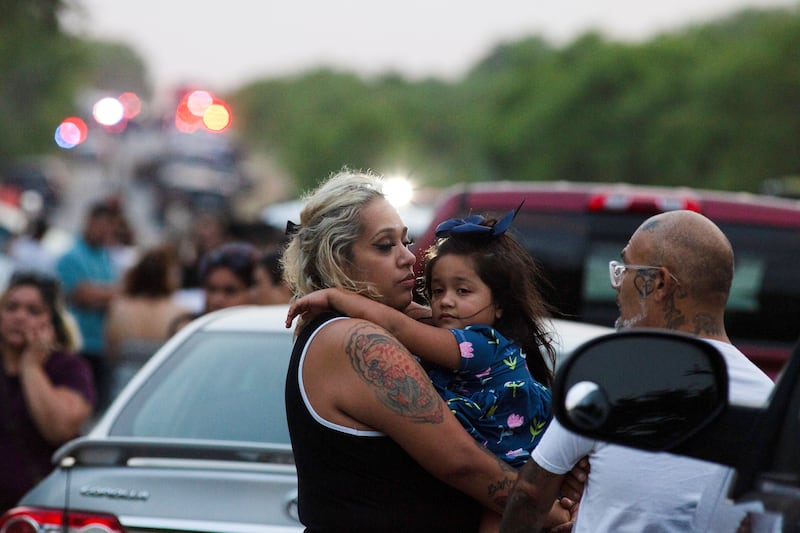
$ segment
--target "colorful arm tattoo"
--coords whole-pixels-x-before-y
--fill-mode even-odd
[[[443,410],[443,403],[423,371],[405,348],[394,339],[372,325],[360,324],[353,327],[348,334],[346,350],[352,366],[359,377],[374,388],[376,396],[386,406],[399,415],[407,417],[418,423],[442,423],[444,419]]]

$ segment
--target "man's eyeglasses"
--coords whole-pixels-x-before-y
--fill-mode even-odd
[[[656,270],[662,268],[661,266],[645,265],[629,265],[616,261],[609,261],[609,273],[611,286],[616,289],[620,287],[622,283],[624,273],[628,270]],[[671,273],[668,274],[679,284],[680,284],[679,280]]]

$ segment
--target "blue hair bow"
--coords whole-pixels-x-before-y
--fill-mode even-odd
[[[487,226],[482,224],[486,219],[480,215],[471,215],[464,219],[455,218],[447,220],[441,223],[436,227],[435,234],[436,238],[448,237],[456,235],[483,235],[491,237],[496,237],[504,234],[509,227],[524,203],[524,201],[514,210],[510,211],[505,215],[493,226]]]

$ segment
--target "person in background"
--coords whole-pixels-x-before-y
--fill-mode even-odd
[[[283,267],[281,263],[282,250],[278,249],[273,249],[262,254],[257,261],[254,273],[255,286],[254,287],[254,303],[262,305],[271,305],[288,303],[292,296],[290,288],[283,278]]]
[[[63,285],[69,309],[77,320],[83,341],[81,353],[91,364],[98,394],[97,412],[102,412],[109,402],[110,380],[105,341],[105,324],[108,308],[118,291],[118,272],[112,259],[109,248],[113,233],[116,227],[118,212],[116,207],[103,201],[91,205],[88,210],[82,235],[77,237],[72,247],[57,261],[56,272]]]
[[[207,253],[201,260],[199,266],[199,274],[205,298],[204,313],[238,305],[245,305],[253,303],[252,296],[252,289],[255,283],[255,272],[258,255],[257,247],[245,242],[237,241],[224,244]]]
[[[109,250],[117,272],[124,273],[135,264],[140,253],[135,233],[130,223],[125,211],[124,206],[118,198],[114,197],[109,203],[112,208],[116,211],[116,215],[114,225],[109,242]]]
[[[459,421],[476,441],[513,467],[519,468],[526,462],[551,418],[551,392],[555,354],[545,320],[551,313],[538,288],[543,277],[531,256],[507,231],[516,211],[511,211],[499,221],[475,215],[466,220],[452,219],[441,223],[436,230],[437,242],[426,252],[423,289],[432,311],[431,325],[415,320],[402,312],[360,295],[335,289],[318,291],[293,302],[287,314],[287,326],[295,315],[310,316],[333,308],[353,318],[363,318],[384,327],[424,363],[435,387]],[[500,517],[498,513],[486,513],[480,531],[497,531]],[[556,505],[552,526],[561,524],[561,505]]]
[[[286,413],[298,476],[298,508],[300,520],[310,531],[416,531],[461,532],[478,531],[483,506],[501,513],[509,487],[516,478],[516,470],[481,446],[468,434],[448,408],[421,365],[395,337],[375,323],[326,312],[307,322],[300,319],[286,380]],[[284,275],[298,298],[324,288],[340,288],[361,294],[399,310],[418,315],[420,308],[413,301],[415,255],[408,249],[407,228],[381,191],[382,180],[374,174],[345,170],[332,176],[308,196],[283,258]]]
[[[77,338],[75,326],[65,310],[58,280],[40,273],[19,271],[11,276],[6,290],[0,299],[0,354],[2,358],[2,373],[0,377],[0,491],[0,513],[14,506],[20,498],[52,469],[51,456],[59,446],[80,434],[92,411],[96,398],[91,369],[86,361],[75,353]]]
[[[558,496],[562,477],[582,457],[589,454],[589,474],[575,525],[575,532],[641,532],[734,531],[745,518],[746,509],[727,504],[719,494],[724,494],[732,472],[730,468],[668,453],[652,453],[595,441],[569,432],[554,419],[523,468],[509,499],[502,521],[502,532],[539,531],[553,497]],[[734,274],[734,255],[729,240],[712,221],[696,212],[679,209],[653,216],[640,225],[622,251],[621,262],[610,261],[610,283],[616,292],[620,315],[616,322],[617,329],[657,328],[694,334],[710,343],[720,351],[727,364],[730,383],[729,394],[730,403],[757,406],[767,401],[773,386],[773,382],[730,342],[724,324],[724,313]]]
[[[177,249],[182,270],[182,288],[190,288],[202,286],[202,281],[199,277],[199,263],[206,254],[228,242],[231,242],[230,223],[223,215],[216,213],[207,213],[203,212],[194,217],[188,230],[188,235],[178,241]]]
[[[139,259],[123,276],[121,293],[111,301],[105,331],[107,351],[112,368],[111,396],[112,400],[130,378],[163,343],[169,336],[169,326],[178,316],[186,314],[188,310],[175,301],[173,296],[180,284],[180,266],[174,249],[168,245],[160,245],[145,251]]]
[[[253,288],[255,284],[255,273],[258,256],[257,248],[251,244],[238,241],[223,244],[207,253],[200,261],[198,268],[203,294],[203,308],[200,313],[192,312],[186,313],[175,318],[170,325],[171,334],[176,332],[194,319],[203,314],[229,307],[254,303],[253,296]]]
[[[25,233],[11,240],[7,254],[13,259],[15,268],[19,270],[32,270],[55,276],[55,268],[57,257],[44,244],[44,239],[49,229],[49,224],[45,216],[38,216],[27,222],[28,226]]]

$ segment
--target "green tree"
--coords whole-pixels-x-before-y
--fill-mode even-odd
[[[245,135],[277,158],[305,189],[342,165],[375,168],[383,172],[401,168],[435,186],[467,181],[499,179],[609,181],[758,191],[764,178],[798,173],[800,154],[796,141],[800,132],[800,18],[797,8],[742,12],[722,20],[657,36],[643,43],[614,42],[597,33],[588,33],[559,49],[533,36],[496,47],[459,82],[445,82],[432,79],[412,82],[394,74],[367,80],[348,73],[320,70],[292,78],[263,81],[243,87],[234,97]]]
[[[20,155],[39,152],[53,146],[53,134],[59,120],[72,110],[72,93],[79,81],[85,58],[78,42],[62,33],[58,23],[58,16],[67,6],[65,2],[54,0],[9,0],[3,2],[3,15],[0,19],[0,114],[3,118],[4,127],[0,131],[0,158],[5,159]]]
[[[83,44],[87,61],[87,70],[83,82],[87,87],[93,87],[117,93],[128,92],[134,92],[143,99],[149,99],[152,92],[151,86],[146,65],[140,56],[126,44],[100,41],[85,41]]]
[[[253,145],[272,152],[285,167],[291,170],[300,189],[311,188],[322,178],[342,167],[367,168],[374,167],[383,157],[387,146],[397,144],[393,138],[398,130],[390,125],[395,118],[392,97],[374,90],[370,85],[354,75],[321,70],[296,79],[259,83],[244,89],[233,97],[241,118],[239,126]]]

